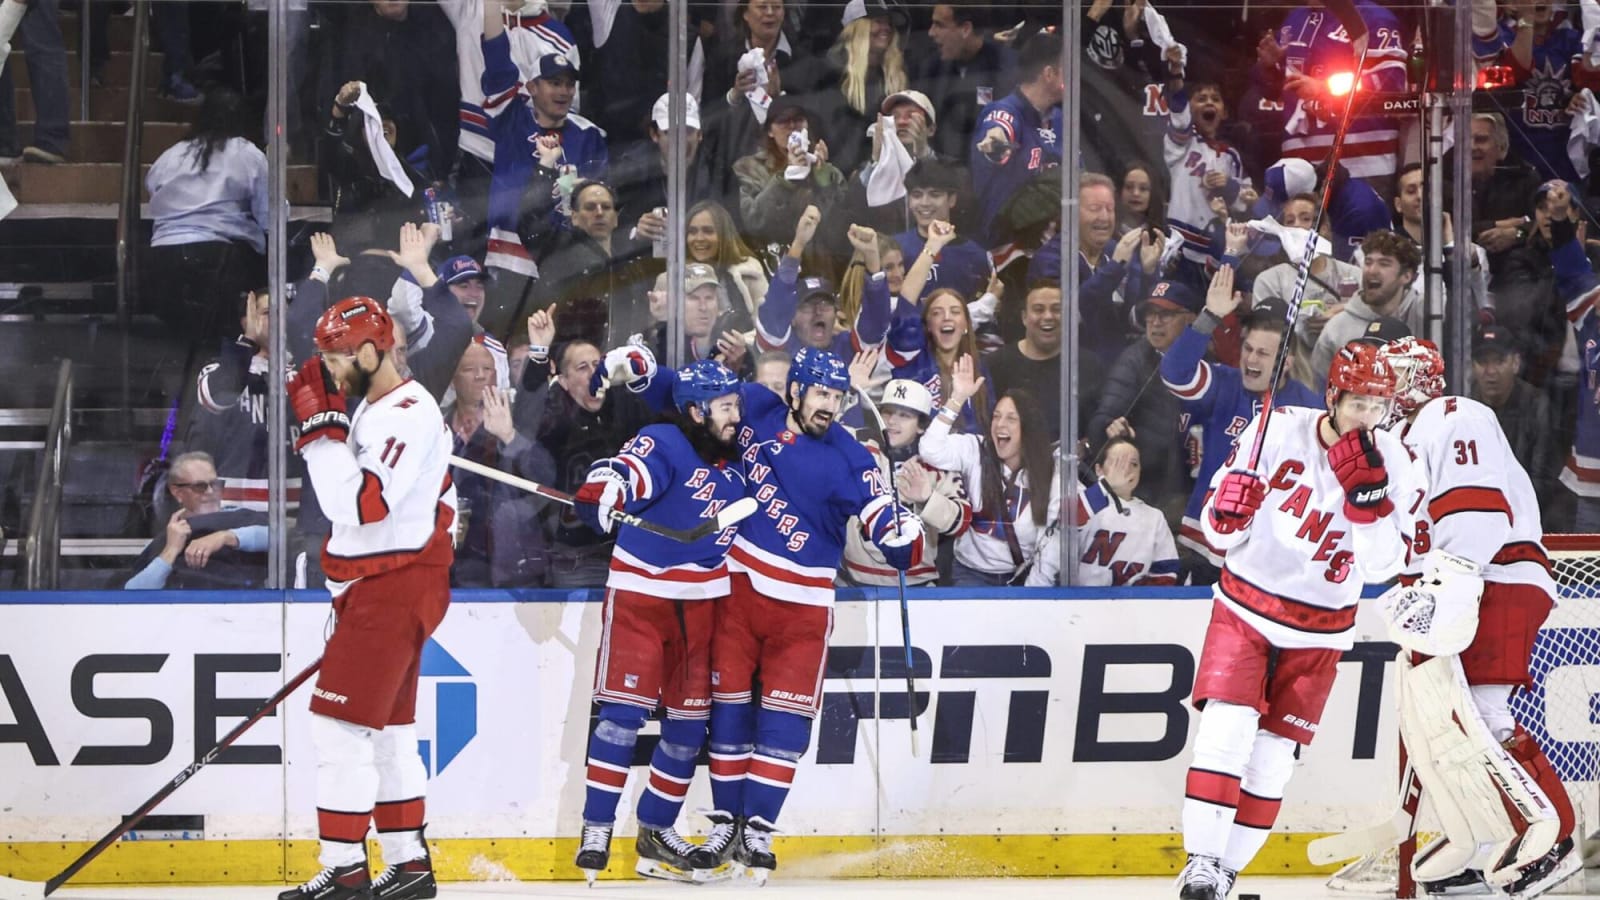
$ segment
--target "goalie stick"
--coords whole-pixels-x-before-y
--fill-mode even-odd
[[[758,508],[757,500],[749,497],[744,497],[727,505],[715,517],[691,529],[675,529],[624,511],[611,509],[603,510],[613,521],[631,526],[682,543],[691,543],[736,524],[753,514]],[[528,492],[571,506],[578,502],[571,494],[456,456],[450,456],[451,465]]]
[[[911,753],[914,759],[919,756],[918,725],[912,647],[910,635],[909,612],[904,571],[897,570],[907,692],[907,714],[910,724]],[[874,432],[870,436],[876,440],[886,459],[889,446],[883,419],[879,410],[864,390],[852,387],[867,415],[867,430]],[[897,532],[901,508],[898,499],[898,488],[894,480],[893,465],[891,461],[889,488],[893,512],[897,520]]]
[[[319,671],[322,661],[320,657],[294,677],[252,714],[197,758],[90,848],[74,860],[61,872],[42,883],[0,877],[0,900],[38,900],[52,894],[124,835],[134,828],[163,801],[207,765],[215,761],[221,753]]]
[[[1421,797],[1421,785],[1411,764],[1407,762],[1401,781],[1402,792],[1398,799],[1397,808],[1389,818],[1362,829],[1330,835],[1311,841],[1307,848],[1308,859],[1315,865],[1326,865],[1387,850],[1414,836],[1417,814]]]

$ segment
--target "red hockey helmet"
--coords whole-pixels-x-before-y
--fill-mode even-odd
[[[364,343],[371,342],[379,352],[391,350],[395,343],[393,321],[381,305],[370,297],[354,296],[338,300],[322,314],[315,327],[314,339],[317,349],[322,352],[356,353]]]
[[[1436,345],[1431,341],[1414,337],[1406,337],[1391,341],[1382,347],[1381,356],[1395,372],[1397,380],[1395,399],[1395,413],[1401,417],[1409,416],[1431,400],[1443,395],[1446,389],[1444,361]]]
[[[1329,410],[1336,406],[1341,395],[1346,392],[1375,397],[1395,398],[1398,381],[1394,371],[1384,359],[1380,346],[1353,340],[1336,353],[1330,367],[1325,397]]]

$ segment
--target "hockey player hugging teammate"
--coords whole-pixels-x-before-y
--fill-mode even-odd
[[[447,469],[453,443],[433,396],[394,367],[394,324],[380,305],[368,297],[352,297],[335,302],[316,323],[314,339],[319,354],[305,361],[289,382],[290,401],[299,423],[298,449],[332,529],[322,555],[337,620],[325,649],[311,704],[311,732],[318,756],[316,793],[322,870],[311,882],[280,894],[280,900],[417,900],[437,895],[423,830],[427,773],[418,752],[415,711],[421,650],[447,609],[456,493]],[[418,230],[407,225],[401,249],[415,264],[409,268],[426,289],[434,280]],[[375,824],[386,867],[377,879],[369,880],[365,838]],[[353,413],[346,412],[346,397],[359,403]]]
[[[589,742],[584,828],[576,864],[591,882],[607,864],[617,805],[626,785],[639,729],[660,702],[667,711],[652,758],[648,784],[638,804],[637,872],[674,881],[702,878],[722,863],[717,854],[684,840],[674,827],[705,740],[711,708],[711,649],[714,600],[728,596],[730,582],[724,556],[733,539],[733,526],[685,545],[623,524],[610,564],[593,694],[601,712]],[[613,457],[596,461],[575,497],[578,516],[602,534],[612,531],[611,509],[641,514],[669,527],[694,528],[746,493],[735,440],[741,419],[738,377],[714,360],[698,360],[681,371],[672,386],[674,422],[646,426]],[[646,368],[654,364],[640,348],[624,348]]]
[[[1215,475],[1203,513],[1203,529],[1210,544],[1226,554],[1193,691],[1201,713],[1181,816],[1188,860],[1179,878],[1180,900],[1221,900],[1267,839],[1293,769],[1297,747],[1313,740],[1342,652],[1353,645],[1352,629],[1363,583],[1384,581],[1400,573],[1414,523],[1408,510],[1420,494],[1406,449],[1394,435],[1382,430],[1395,390],[1395,375],[1374,346],[1354,342],[1340,350],[1330,368],[1325,411],[1290,407],[1273,409],[1256,471],[1244,471],[1239,449]],[[1259,415],[1241,434],[1237,447],[1248,453],[1265,422]]]
[[[758,512],[742,522],[728,552],[731,592],[717,602],[712,638],[710,748],[714,826],[703,847],[743,867],[763,882],[777,864],[770,842],[798,762],[810,745],[812,722],[820,706],[823,667],[832,624],[833,580],[840,563],[852,516],[892,567],[904,571],[918,563],[925,543],[920,519],[908,511],[896,512],[883,476],[864,447],[835,420],[850,385],[845,363],[831,352],[804,347],[794,356],[782,398],[760,384],[740,384],[744,420],[737,434],[749,490],[760,504]],[[678,372],[660,371],[638,387],[652,405],[661,408]],[[758,699],[752,691],[758,676],[762,692]]]
[[[1503,891],[1516,900],[1542,895],[1580,870],[1582,859],[1573,842],[1574,811],[1561,779],[1534,739],[1513,718],[1509,703],[1513,689],[1529,686],[1533,642],[1554,604],[1555,594],[1537,500],[1529,476],[1516,461],[1492,409],[1466,397],[1444,396],[1444,361],[1432,342],[1408,337],[1387,343],[1382,354],[1398,376],[1394,430],[1414,455],[1428,494],[1404,511],[1417,519],[1408,577],[1378,600],[1394,640],[1413,654],[1401,663],[1401,730],[1410,763],[1423,794],[1442,825],[1439,838],[1417,852],[1412,872],[1429,893]]]

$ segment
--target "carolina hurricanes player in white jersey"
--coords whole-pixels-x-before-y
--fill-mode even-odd
[[[1398,376],[1394,429],[1414,455],[1418,472],[1427,485],[1427,496],[1408,511],[1417,518],[1408,575],[1416,577],[1432,568],[1429,552],[1442,551],[1476,566],[1484,584],[1477,612],[1478,627],[1471,643],[1459,656],[1474,705],[1492,734],[1539,785],[1560,817],[1560,836],[1550,853],[1524,868],[1521,877],[1504,889],[1513,897],[1537,896],[1574,874],[1582,865],[1571,838],[1575,814],[1559,776],[1531,735],[1515,722],[1509,703],[1513,689],[1530,684],[1530,664],[1534,640],[1556,601],[1556,588],[1544,546],[1539,504],[1529,477],[1516,459],[1492,409],[1467,397],[1444,396],[1444,362],[1435,344],[1409,337],[1387,343],[1382,354]],[[1470,867],[1454,878],[1427,887],[1459,888],[1483,882],[1480,867]]]
[[[1274,408],[1259,462],[1259,474],[1234,467],[1239,450],[1216,474],[1202,516],[1206,539],[1227,553],[1192,694],[1202,711],[1183,806],[1184,842],[1189,859],[1179,879],[1181,900],[1218,900],[1227,896],[1237,875],[1261,849],[1276,818],[1298,747],[1312,741],[1343,651],[1353,646],[1352,628],[1363,583],[1391,579],[1403,566],[1413,522],[1405,511],[1420,491],[1407,452],[1396,436],[1375,428],[1387,421],[1396,378],[1374,346],[1357,342],[1340,349],[1329,371],[1326,412],[1294,407]],[[1243,431],[1237,446],[1249,450],[1263,422],[1259,416]]]
[[[436,403],[424,388],[399,374],[393,360],[394,323],[379,304],[368,297],[350,297],[333,304],[318,321],[314,337],[319,354],[306,361],[289,382],[290,398],[301,428],[296,445],[332,529],[322,558],[337,619],[326,647],[311,704],[313,738],[318,758],[316,794],[322,871],[308,883],[280,894],[280,900],[421,900],[437,894],[424,832],[427,773],[418,754],[415,706],[421,650],[448,608],[455,493],[448,471],[452,442]],[[387,869],[376,879],[370,879],[365,840],[375,824]],[[401,252],[422,247],[419,233],[408,225]],[[419,277],[432,284],[423,251]],[[346,415],[346,396],[360,402],[353,415]]]

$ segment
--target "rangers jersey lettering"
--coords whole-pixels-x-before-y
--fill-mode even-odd
[[[1369,525],[1353,525],[1344,514],[1346,495],[1327,459],[1328,448],[1318,431],[1327,412],[1288,406],[1274,411],[1257,471],[1266,483],[1265,501],[1245,530],[1224,535],[1212,529],[1209,509],[1201,513],[1206,540],[1226,553],[1221,579],[1213,590],[1216,597],[1277,647],[1349,649],[1353,643],[1352,629],[1363,584],[1387,581],[1403,569],[1414,523],[1409,509],[1424,492],[1404,445],[1390,431],[1373,432],[1387,472],[1393,512]],[[1244,463],[1238,454],[1214,474],[1209,487],[1214,493],[1228,469]],[[1256,417],[1240,436],[1240,448],[1252,446],[1261,421]]]
[[[760,384],[743,384],[740,389],[744,417],[737,434],[749,493],[760,504],[757,512],[743,521],[728,553],[728,571],[745,573],[757,591],[772,599],[808,605],[831,606],[834,600],[834,579],[844,551],[846,530],[852,517],[858,517],[862,528],[871,534],[894,513],[885,480],[866,449],[835,421],[820,439],[788,429],[788,408],[780,397]],[[658,410],[666,408],[677,372],[662,367],[650,381],[636,387],[646,403]]]
[[[1453,396],[1436,398],[1425,405],[1399,435],[1414,455],[1419,476],[1427,486],[1426,500],[1408,511],[1416,516],[1409,573],[1421,575],[1425,555],[1436,548],[1471,560],[1483,567],[1482,578],[1488,582],[1527,584],[1543,589],[1555,599],[1556,588],[1542,541],[1543,531],[1538,501],[1528,475],[1516,459],[1493,411],[1476,400]]]
[[[628,472],[628,493],[625,509],[672,528],[692,529],[715,517],[728,504],[745,496],[745,478],[736,461],[717,467],[700,458],[677,425],[661,424],[644,428],[623,446],[615,458]],[[725,556],[737,530],[735,525],[687,545],[624,524],[619,530],[606,586],[660,598],[694,600],[722,597],[730,591]]]
[[[1162,513],[1137,498],[1114,503],[1101,481],[1084,488],[1079,494],[1076,521],[1080,557],[1079,574],[1074,586],[1168,586],[1178,584],[1180,565],[1172,533]],[[1061,569],[1060,538],[1055,524],[1041,538],[1038,562],[1030,572],[1026,582],[1028,586],[1050,587],[1058,585]]]
[[[326,439],[313,442],[302,453],[319,501],[333,528],[324,548],[323,565],[336,596],[357,579],[416,563],[449,566],[453,560],[451,532],[455,519],[456,493],[447,468],[453,445],[450,433],[432,396],[418,382],[407,380],[374,402],[362,401],[351,416],[349,441],[341,443]]]

